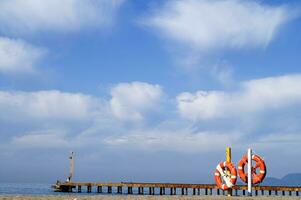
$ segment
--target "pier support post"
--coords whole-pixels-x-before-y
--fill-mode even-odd
[[[87,193],[91,193],[92,187],[93,186],[87,186]]]
[[[69,192],[69,187],[63,186],[60,187],[62,192]]]
[[[292,191],[289,191],[289,196],[292,196]]]
[[[196,188],[193,188],[193,195],[196,195]]]
[[[220,195],[220,191],[221,190],[217,189],[217,195]]]
[[[209,189],[209,194],[212,195],[213,194],[213,190],[211,189]]]
[[[182,190],[182,195],[186,194],[184,192],[184,188],[180,189]]]
[[[197,191],[198,195],[200,195],[200,188],[198,188]]]
[[[205,188],[205,195],[208,195],[208,190],[209,189]]]
[[[118,194],[122,194],[122,187],[120,186],[117,187],[117,192]]]
[[[255,190],[255,196],[258,196],[258,190]]]
[[[128,187],[128,194],[133,194],[132,187]]]
[[[299,196],[299,191],[296,191],[296,196]]]
[[[285,196],[285,191],[283,190],[282,192],[282,196]]]
[[[264,195],[264,190],[261,190],[261,195]]]
[[[245,190],[241,191],[243,192],[243,196],[245,196]]]
[[[160,193],[158,194],[163,195],[163,189],[164,188],[160,187]]]
[[[97,186],[97,191],[98,193],[102,193],[102,186]]]
[[[273,191],[269,190],[269,196],[271,196],[272,192]]]
[[[188,188],[185,188],[185,195],[188,195]]]
[[[110,186],[109,185],[107,189],[108,193],[112,193],[112,187]]]
[[[81,193],[81,186],[78,186],[78,193]]]
[[[170,191],[170,195],[173,195],[173,188],[171,186]]]
[[[152,195],[152,187],[149,187],[149,195]]]

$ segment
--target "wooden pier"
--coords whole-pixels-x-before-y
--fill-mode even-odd
[[[76,192],[80,193],[84,191],[88,193],[94,192],[99,193],[105,193],[110,194],[114,193],[119,194],[125,194],[150,195],[226,195],[228,191],[223,191],[213,184],[187,184],[165,183],[137,183],[131,182],[109,183],[102,183],[80,182],[66,182],[62,183],[58,182],[53,187],[56,192]],[[301,192],[301,187],[275,186],[253,186],[253,196],[264,195],[269,196],[273,195],[277,196],[278,195],[299,196],[299,192]],[[232,195],[236,196],[240,195],[244,196],[247,195],[247,186],[237,185],[232,188]]]

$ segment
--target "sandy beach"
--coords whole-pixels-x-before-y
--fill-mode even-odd
[[[276,196],[268,197],[268,196],[246,197],[237,197],[215,196],[137,196],[133,195],[115,196],[104,195],[84,196],[69,195],[55,196],[21,196],[15,195],[17,196],[0,196],[0,200],[221,200],[226,199],[237,200],[241,200],[245,199],[250,200],[254,199],[259,200],[268,200],[277,199],[281,200],[288,199],[295,200],[300,199],[300,197]]]

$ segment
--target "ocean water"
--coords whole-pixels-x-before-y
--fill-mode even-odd
[[[55,193],[51,187],[52,183],[45,183],[41,184],[37,183],[0,183],[0,195],[70,195],[70,193],[56,192]],[[97,193],[97,189],[96,187],[92,187],[92,189],[91,193],[87,193],[87,189],[86,187],[82,187],[82,191],[81,193],[77,193],[75,189],[72,194],[81,195],[117,195],[117,188],[113,187],[112,190],[112,194],[110,194],[106,193],[106,189],[104,187],[104,192],[102,193]],[[134,194],[138,193],[138,189],[137,188],[133,188],[133,192]],[[126,190],[124,190],[124,195],[126,195]],[[145,191],[145,194],[147,194],[147,191]]]
[[[51,187],[51,183],[47,184],[43,183],[44,184],[30,183],[0,183],[0,195],[70,195],[71,193],[56,192],[55,193]],[[86,187],[82,187],[82,191],[81,193],[77,193],[75,189],[74,189],[72,194],[79,195],[120,195],[118,194],[117,193],[117,188],[115,187],[112,188],[112,193],[110,194],[107,193],[106,188],[103,188],[103,193],[97,193],[97,187],[92,187],[92,189],[91,193],[87,193],[87,189]],[[138,194],[138,188],[133,188],[133,192],[134,194]],[[124,188],[123,195],[127,195],[127,190],[128,189]],[[155,187],[155,193],[159,195],[159,189]],[[148,194],[148,189],[146,188],[145,187],[144,194]],[[189,191],[188,194],[191,195],[193,191]],[[165,194],[169,194],[168,188]],[[180,193],[180,191],[177,192]]]
[[[0,195],[58,195],[58,193],[52,191],[51,184],[50,184],[24,183],[0,183]]]

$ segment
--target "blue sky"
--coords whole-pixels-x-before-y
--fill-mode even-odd
[[[289,1],[251,0],[176,0],[172,1],[90,0],[85,1],[75,0],[2,0],[0,4],[0,157],[0,180],[15,182],[52,182],[58,178],[64,179],[68,171],[68,153],[72,150],[76,152],[76,180],[113,181],[155,181],[178,182],[212,182],[214,169],[217,163],[223,160],[226,145],[233,148],[234,162],[238,162],[249,146],[257,153],[265,158],[269,171],[268,176],[280,177],[299,170],[300,161],[296,159],[300,151],[301,135],[300,116],[301,100],[301,75],[300,70],[301,34],[300,3],[296,0]]]

